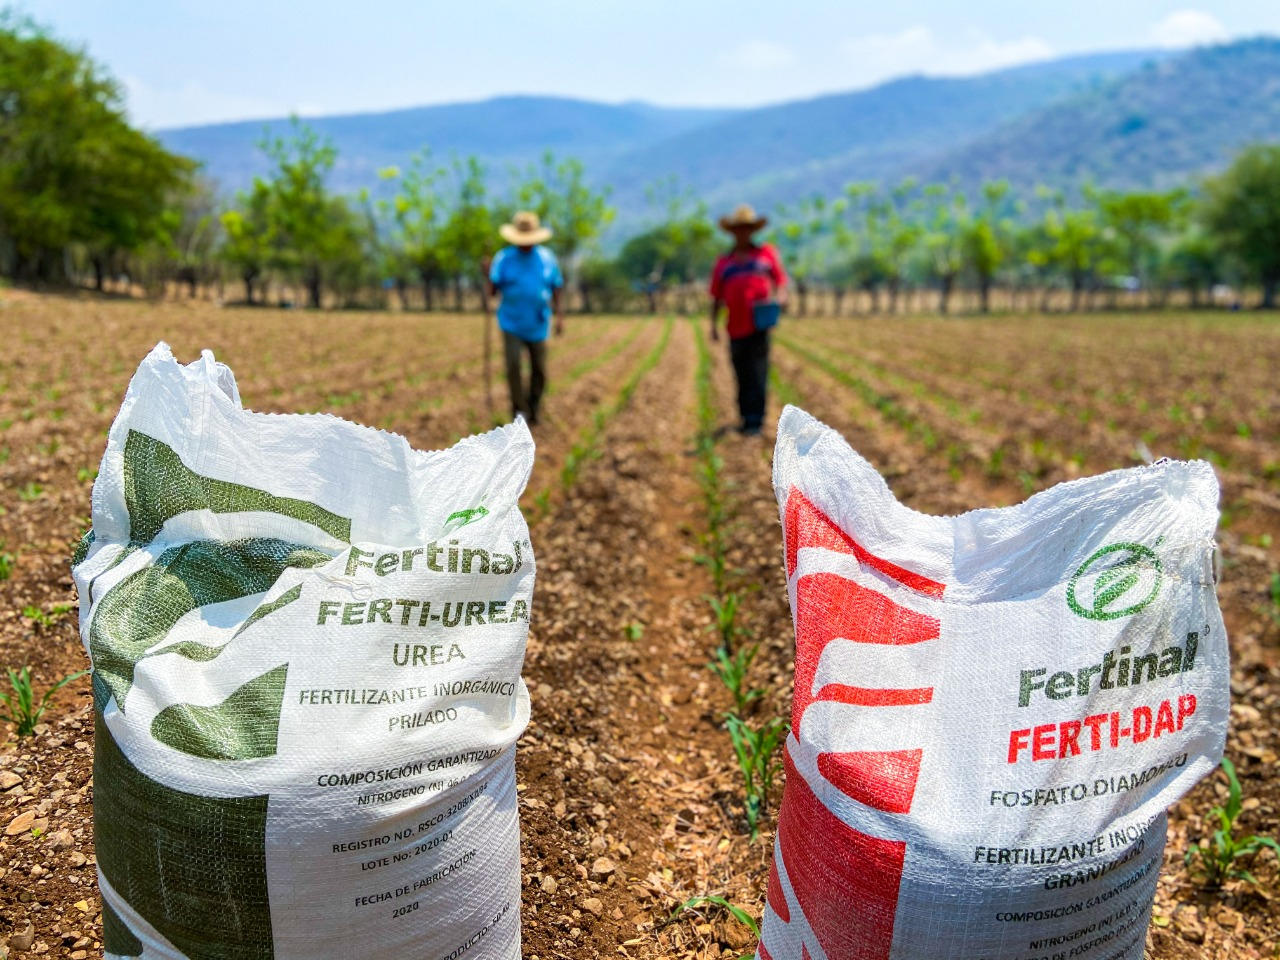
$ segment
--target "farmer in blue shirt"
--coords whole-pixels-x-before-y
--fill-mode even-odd
[[[544,244],[552,235],[551,230],[541,226],[538,216],[531,212],[517,212],[509,224],[501,225],[499,233],[509,244],[487,266],[490,294],[502,297],[497,312],[499,326],[503,332],[506,376],[510,390],[513,417],[522,413],[530,425],[538,423],[539,404],[546,382],[546,345],[554,312],[556,335],[562,335],[564,330],[562,303],[563,278],[557,258]],[[527,392],[524,386],[522,372],[522,354],[529,353],[531,370]]]

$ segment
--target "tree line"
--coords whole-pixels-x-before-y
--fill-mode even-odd
[[[725,241],[705,206],[668,179],[650,189],[648,225],[607,252],[601,238],[614,215],[607,191],[592,186],[580,161],[547,155],[527,168],[493,172],[474,157],[438,161],[425,146],[402,168],[384,170],[376,190],[345,196],[328,183],[338,157],[334,145],[301,122],[261,143],[270,170],[232,198],[222,197],[193,160],[173,154],[127,121],[118,84],[84,53],[61,44],[28,20],[0,13],[0,277],[36,284],[84,284],[101,290],[124,277],[126,289],[240,292],[247,304],[304,301],[308,306],[384,304],[394,295],[403,309],[464,309],[480,295],[480,262],[498,246],[497,227],[517,209],[533,209],[554,231],[553,241],[584,311],[690,309]],[[972,195],[950,184],[851,184],[835,197],[816,196],[774,212],[766,238],[778,247],[793,277],[795,312],[899,312],[910,302],[950,312],[962,295],[974,309],[1079,309],[1125,302],[1201,304],[1216,286],[1258,289],[1263,305],[1274,306],[1280,285],[1280,146],[1259,145],[1245,149],[1227,170],[1188,189],[1132,192],[1087,188],[1074,195],[1043,188],[1021,198],[1004,182],[987,183]]]

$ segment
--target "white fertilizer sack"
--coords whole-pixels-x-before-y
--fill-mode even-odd
[[[1228,650],[1211,570],[1219,488],[1209,464],[1168,462],[1063,484],[1014,507],[946,518],[921,515],[899,504],[875,470],[831,430],[796,408],[786,409],[779,428],[773,478],[784,525],[785,558],[796,633],[794,708],[785,758],[787,774],[759,954],[764,960],[1140,960],[1165,843],[1166,809],[1219,763],[1229,714]]]
[[[233,375],[209,354],[184,369],[162,343],[140,365],[113,426],[93,496],[93,528],[74,558],[83,641],[92,661],[95,704],[95,832],[107,956],[202,960],[354,958],[519,958],[519,891],[514,744],[529,719],[529,698],[521,677],[534,579],[534,558],[517,501],[532,468],[533,440],[521,422],[431,453],[412,451],[405,439],[327,416],[257,414],[242,409]]]

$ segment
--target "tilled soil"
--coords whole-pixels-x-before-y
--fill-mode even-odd
[[[678,911],[692,896],[719,895],[760,917],[772,845],[769,830],[750,843],[732,747],[720,716],[731,700],[707,666],[715,646],[702,553],[707,516],[697,482],[697,337],[689,321],[581,319],[552,348],[552,391],[537,436],[538,460],[526,499],[540,570],[525,676],[533,698],[533,719],[516,755],[522,818],[524,954],[538,958],[736,956],[755,947],[750,932],[717,906]],[[11,576],[0,581],[0,666],[32,664],[37,690],[87,665],[80,648],[66,557],[87,524],[89,488],[112,415],[137,360],[162,336],[185,361],[206,345],[237,369],[247,406],[271,410],[323,410],[404,433],[416,446],[439,446],[492,422],[481,373],[478,319],[448,315],[291,313],[4,294],[0,300],[0,484],[0,554],[10,555]],[[774,399],[798,403],[837,428],[886,475],[901,500],[925,512],[946,513],[1010,502],[1061,478],[1116,466],[1131,451],[1121,424],[1151,422],[1126,409],[1112,429],[1079,440],[1081,413],[1069,388],[1074,368],[1099,362],[1075,340],[1095,335],[1089,322],[1059,321],[1051,332],[1006,321],[974,322],[987,362],[958,362],[954,329],[929,321],[895,320],[906,333],[900,360],[875,324],[795,324],[783,333],[820,359],[778,345]],[[1268,527],[1280,536],[1267,466],[1280,460],[1273,392],[1254,382],[1260,357],[1275,356],[1277,336],[1250,326],[1251,352],[1232,353],[1229,329],[1181,317],[1165,325],[1158,350],[1129,344],[1132,390],[1163,412],[1172,404],[1160,364],[1176,356],[1192,382],[1229,363],[1246,438],[1221,398],[1178,431],[1152,423],[1151,448],[1194,444],[1231,454],[1219,467],[1239,506],[1221,540],[1226,562],[1221,596],[1233,644],[1234,725],[1228,749],[1245,781],[1244,831],[1277,834],[1278,611],[1266,607],[1266,583],[1278,566]],[[99,956],[103,934],[93,866],[91,716],[86,679],[61,690],[36,735],[0,745],[0,940],[14,955]],[[1148,951],[1157,960],[1280,956],[1276,859],[1265,853],[1252,864],[1259,883],[1232,882],[1222,891],[1204,891],[1182,865],[1184,849],[1212,829],[1204,815],[1226,792],[1218,777],[1204,783],[1176,807]],[[715,446],[729,503],[729,586],[744,597],[741,621],[761,645],[753,681],[768,692],[753,708],[759,717],[788,713],[792,642],[775,502],[769,480],[771,440],[725,433]],[[722,426],[734,423],[733,384],[723,344],[713,345],[710,391]],[[1019,366],[1050,371],[1056,355],[1062,387],[1019,378]],[[506,408],[496,362],[491,382],[498,414]],[[987,392],[1026,401],[984,403]],[[626,404],[619,391],[639,376]],[[871,391],[850,386],[851,370]]]

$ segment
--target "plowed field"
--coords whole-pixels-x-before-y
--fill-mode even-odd
[[[733,378],[721,344],[706,345],[691,321],[644,318],[571,318],[568,335],[551,345],[551,383],[526,505],[540,568],[526,673],[535,715],[517,753],[524,852],[524,953],[541,958],[736,956],[755,947],[750,933],[719,906],[671,914],[694,895],[720,895],[760,917],[772,843],[769,831],[749,842],[733,749],[720,717],[731,697],[707,667],[717,642],[706,596],[715,590],[704,553],[708,521],[698,437],[712,419],[733,424]],[[1228,752],[1239,769],[1246,799],[1239,826],[1244,833],[1280,834],[1280,599],[1270,592],[1280,561],[1280,329],[1269,317],[1191,314],[976,320],[788,321],[776,338],[773,402],[795,402],[840,430],[886,477],[903,502],[930,514],[1009,504],[1057,482],[1165,456],[1205,458],[1216,466],[1223,488],[1220,595],[1232,644],[1234,702]],[[67,558],[88,523],[90,489],[112,417],[138,360],[161,338],[186,362],[207,346],[236,370],[246,406],[265,411],[325,411],[404,434],[417,447],[438,447],[493,423],[487,392],[499,414],[507,408],[497,362],[484,384],[478,318],[452,315],[286,312],[0,294],[0,667],[32,665],[37,691],[85,666]],[[0,731],[0,954],[100,957],[102,937],[92,834],[92,717],[87,679],[64,688],[32,738]],[[1258,885],[1235,880],[1220,891],[1204,891],[1183,866],[1183,851],[1215,828],[1205,815],[1227,792],[1219,774],[1177,804],[1149,944],[1153,958],[1280,958],[1280,871],[1269,853],[1251,863]],[[752,669],[759,716],[789,712],[791,629],[769,466],[771,441],[723,433],[714,444],[727,508],[725,576],[743,598],[738,621],[763,646]]]

